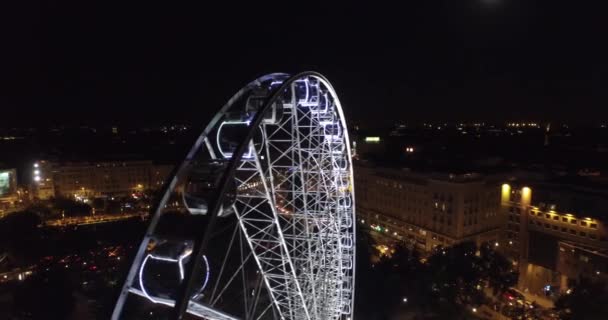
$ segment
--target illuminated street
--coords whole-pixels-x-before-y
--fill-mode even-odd
[[[44,226],[51,227],[57,227],[80,226],[98,224],[120,221],[121,220],[136,218],[139,218],[143,220],[147,218],[147,213],[143,212],[143,213],[114,214],[102,214],[91,216],[87,216],[73,217],[58,219],[48,220],[44,222]]]

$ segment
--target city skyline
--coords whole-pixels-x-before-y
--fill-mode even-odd
[[[606,4],[518,0],[446,0],[388,3],[265,2],[233,3],[76,3],[38,1],[13,4],[1,22],[6,35],[0,38],[0,230],[0,319],[66,319],[363,320],[460,319],[603,320],[608,312],[608,60]]]

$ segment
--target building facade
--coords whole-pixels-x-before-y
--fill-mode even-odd
[[[171,165],[157,165],[150,161],[125,161],[103,162],[57,163],[45,161],[34,162],[33,173],[33,195],[39,199],[47,199],[53,197],[77,197],[118,196],[127,195],[135,192],[160,188],[173,169]]]
[[[489,242],[498,243],[501,219],[499,215],[500,193],[496,183],[489,182],[475,174],[461,175],[418,174],[398,169],[385,169],[362,166],[357,166],[355,170],[356,201],[359,223],[365,224],[378,233],[393,239],[407,242],[427,253],[437,246],[448,246],[465,241],[473,241],[477,243]]]
[[[604,277],[608,272],[608,233],[603,212],[606,202],[606,196],[587,190],[576,189],[571,186],[543,185],[524,187],[506,184],[502,186],[501,204],[504,218],[504,241],[507,245],[502,248],[519,268],[520,275],[518,287],[536,294],[548,294],[566,291],[573,281],[582,275]]]
[[[16,169],[0,169],[0,217],[7,212],[16,208],[20,198],[18,194]]]

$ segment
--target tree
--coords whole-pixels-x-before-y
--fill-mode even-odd
[[[357,281],[355,281],[355,292],[361,293],[356,301],[355,312],[357,318],[375,320],[388,319],[388,311],[385,309],[387,296],[383,287],[386,277],[384,260],[377,264],[372,263],[373,249],[376,243],[365,230],[361,230],[357,235],[356,258],[356,273]]]
[[[512,264],[507,258],[497,251],[493,249],[491,245],[487,244],[483,244],[480,249],[481,264],[483,277],[488,280],[489,285],[493,290],[493,294],[502,294],[511,287],[515,286],[517,284],[519,273],[512,269]]]
[[[605,319],[608,314],[608,290],[605,282],[585,277],[581,277],[578,282],[571,290],[569,294],[564,294],[558,298],[555,305],[555,309],[561,313],[563,319],[574,319],[596,320]]]
[[[54,201],[53,206],[56,212],[65,214],[66,217],[71,216],[84,216],[92,214],[92,209],[89,205],[66,198],[55,198]]]
[[[41,247],[42,235],[38,226],[42,222],[36,213],[29,211],[22,211],[11,215],[1,220],[0,221],[0,252],[6,252],[19,264],[30,264],[36,261],[39,257]]]
[[[18,314],[29,315],[33,319],[68,319],[74,307],[74,299],[73,294],[74,288],[66,272],[60,269],[51,272],[33,276],[16,289],[14,293],[15,297],[15,310]]]

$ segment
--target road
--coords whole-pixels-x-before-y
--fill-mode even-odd
[[[88,216],[73,217],[58,219],[44,221],[44,225],[48,227],[56,227],[77,226],[97,224],[113,222],[138,217],[142,219],[146,219],[147,213],[130,213],[126,214],[99,214]]]

